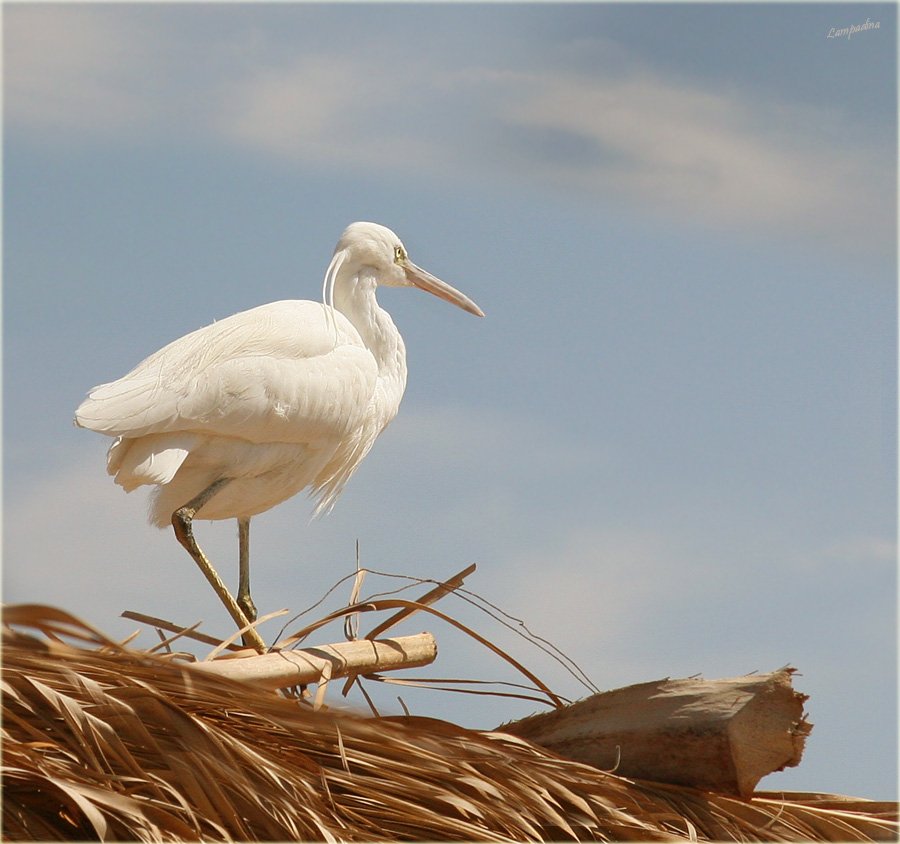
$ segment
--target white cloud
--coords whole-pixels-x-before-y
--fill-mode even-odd
[[[150,26],[118,10],[37,6],[7,10],[6,94],[9,123],[40,131],[42,139],[71,140],[71,132],[107,136],[138,129],[182,139],[187,127],[214,142],[233,145],[290,162],[413,174],[437,180],[514,178],[615,203],[634,202],[647,209],[715,224],[831,235],[843,245],[877,232],[891,238],[892,192],[884,189],[875,151],[858,137],[851,140],[838,111],[815,110],[798,103],[765,101],[721,89],[714,80],[674,81],[627,58],[589,75],[556,69],[457,67],[439,51],[409,56],[387,48],[358,54],[305,50],[299,59],[276,48],[278,34],[258,28],[241,36],[220,33],[201,43],[154,18]]]
[[[399,104],[410,81],[373,67],[371,63],[353,58],[321,54],[305,56],[285,65],[272,65],[249,73],[222,94],[222,108],[216,118],[217,129],[230,141],[293,162],[311,163],[324,162],[332,165],[397,169],[418,164],[428,159],[430,145],[424,138],[406,130]]]
[[[774,102],[760,102],[719,91],[713,83],[673,83],[649,71],[637,71],[624,77],[598,78],[562,73],[522,75],[505,113],[525,129],[567,133],[591,152],[575,157],[549,156],[542,165],[547,176],[579,192],[624,196],[672,213],[701,217],[710,223],[749,224],[777,228],[788,222],[794,231],[826,230],[847,224],[857,235],[889,224],[890,195],[878,187],[883,183],[871,149],[861,144],[848,151],[827,131],[834,128],[836,115],[807,107]],[[507,76],[502,87],[512,90]]]
[[[680,566],[674,565],[672,549],[665,547],[660,538],[623,529],[593,528],[586,525],[550,538],[544,546],[516,552],[507,568],[507,573],[516,572],[509,584],[509,598],[512,605],[535,608],[534,622],[549,630],[558,630],[567,641],[559,643],[573,653],[586,642],[607,642],[634,635],[656,611],[660,603],[670,599]]]
[[[4,9],[5,111],[9,124],[34,130],[46,140],[57,143],[70,142],[72,131],[89,134],[121,131],[151,124],[157,115],[140,83],[142,66],[146,68],[152,59],[145,49],[146,42],[139,32],[120,16],[110,16],[107,9],[36,5]]]
[[[896,566],[898,558],[897,542],[882,537],[866,536],[860,536],[843,541],[827,547],[821,557],[829,561],[839,560],[847,565],[862,565],[878,566],[887,565]]]

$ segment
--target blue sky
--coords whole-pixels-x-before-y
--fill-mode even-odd
[[[261,611],[304,608],[353,567],[357,538],[365,566],[438,579],[477,561],[470,586],[558,644],[604,689],[667,676],[731,676],[793,664],[815,726],[801,767],[764,779],[762,787],[896,797],[896,176],[896,7],[888,4],[712,5],[49,5],[4,5],[4,600],[56,604],[119,636],[134,629],[118,613],[133,609],[226,633],[229,621],[172,535],[146,525],[144,492],[125,496],[104,473],[105,440],[71,426],[72,412],[90,386],[118,377],[165,342],[230,313],[282,298],[317,298],[334,243],[347,222],[370,218],[396,230],[415,261],[470,295],[488,314],[480,321],[414,291],[384,290],[379,297],[407,339],[410,379],[403,406],[328,518],[308,524],[310,504],[301,496],[253,521],[254,596]],[[531,705],[402,690],[412,710],[484,728],[531,711]],[[514,677],[449,631],[417,618],[406,631],[433,628],[442,646],[434,676]],[[441,605],[503,642],[564,695],[585,693],[555,665],[449,600]],[[228,581],[237,578],[234,523],[199,524],[199,540]],[[880,27],[830,40],[827,32],[868,20]],[[381,690],[385,708],[399,708],[390,688]]]

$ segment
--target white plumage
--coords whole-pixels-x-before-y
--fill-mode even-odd
[[[307,488],[316,497],[318,513],[329,509],[382,430],[396,416],[406,383],[405,346],[389,315],[375,302],[376,285],[418,286],[479,316],[483,313],[470,299],[412,263],[395,233],[374,223],[354,223],[343,232],[325,277],[325,302],[281,301],[248,310],[199,329],[165,346],[117,381],[95,387],[76,411],[76,424],[117,438],[108,451],[108,471],[127,492],[145,484],[158,487],[151,503],[151,521],[161,527],[172,522],[177,510],[199,500],[188,518],[248,520]],[[206,499],[198,500],[215,483],[218,487]]]
[[[308,486],[321,497],[321,505],[331,502],[375,438],[397,412],[407,377],[400,333],[394,332],[400,354],[383,367],[344,315],[335,315],[336,340],[321,303],[283,300],[232,316],[187,335],[160,350],[118,381],[95,388],[75,414],[79,425],[118,437],[109,452],[108,470],[127,491],[143,484],[159,484],[150,519],[159,526],[170,524],[172,513],[224,474],[233,481],[196,513],[202,519],[256,516]]]

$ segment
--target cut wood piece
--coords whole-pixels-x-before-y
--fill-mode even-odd
[[[376,640],[358,640],[302,649],[277,651],[261,655],[221,659],[190,664],[190,668],[250,683],[259,687],[273,689],[318,682],[323,676],[330,679],[356,674],[362,674],[423,666],[433,662],[437,654],[437,645],[430,632],[416,635]]]
[[[497,730],[519,736],[568,758],[627,777],[688,786],[748,798],[763,775],[799,764],[810,725],[802,710],[807,697],[792,689],[791,676],[795,670],[787,667],[771,673],[716,680],[689,679],[653,681],[595,695],[564,708],[503,725]]]

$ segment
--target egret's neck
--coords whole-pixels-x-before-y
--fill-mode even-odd
[[[338,279],[334,289],[334,304],[337,310],[341,311],[355,327],[366,346],[376,359],[381,377],[399,380],[401,384],[401,392],[406,380],[405,345],[389,314],[379,307],[375,297],[376,283],[375,278],[363,272],[349,278]]]

